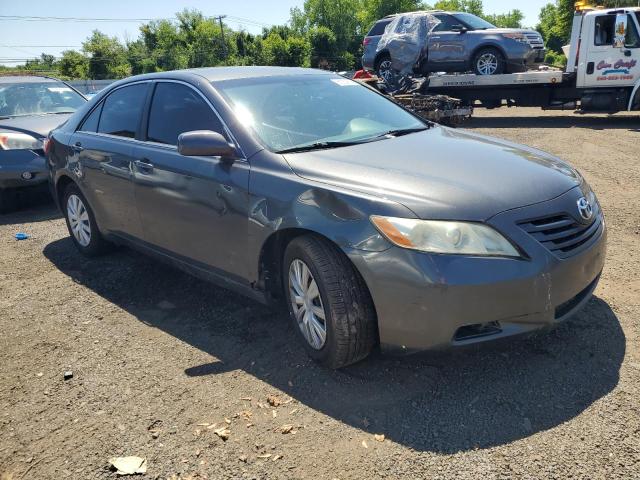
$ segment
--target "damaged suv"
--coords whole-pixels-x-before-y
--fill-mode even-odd
[[[408,68],[404,73],[457,72],[471,71],[480,75],[492,75],[519,72],[544,61],[546,53],[541,35],[535,30],[499,28],[472,14],[460,12],[426,11],[388,16],[376,22],[364,40],[363,69],[375,72],[380,78],[386,78],[392,68],[399,71]]]

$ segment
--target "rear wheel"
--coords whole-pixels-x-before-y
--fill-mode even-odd
[[[65,218],[70,235],[75,245],[82,254],[89,256],[95,256],[103,253],[108,250],[110,245],[102,236],[97,226],[94,214],[84,196],[75,184],[70,184],[65,191],[62,205]]]
[[[339,368],[356,362],[364,358],[369,354],[376,342],[376,320],[372,301],[364,282],[347,257],[331,243],[315,235],[304,235],[293,240],[286,249],[283,267],[283,287],[291,318],[308,354],[316,361],[331,368]]]
[[[495,48],[491,47],[487,47],[478,51],[474,57],[473,62],[473,69],[476,74],[481,75],[496,75],[504,73],[506,62],[501,52]]]
[[[378,77],[386,81],[387,81],[392,73],[392,63],[391,58],[388,54],[384,54],[379,57],[376,63],[375,72]]]

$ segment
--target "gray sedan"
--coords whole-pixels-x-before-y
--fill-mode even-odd
[[[230,67],[167,72],[133,77],[109,86],[50,135],[50,179],[77,249],[88,256],[106,252],[111,244],[125,244],[209,280],[264,302],[284,301],[304,347],[314,359],[335,369],[362,359],[378,344],[386,351],[407,352],[440,347],[465,345],[524,333],[566,320],[589,300],[604,266],[606,234],[603,214],[593,192],[575,169],[553,156],[531,148],[426,122],[366,87],[335,74],[313,70],[266,67]]]
[[[79,107],[86,103],[86,99],[71,87],[63,82],[48,77],[32,76],[0,76],[0,212],[15,208],[19,191],[40,186],[46,188],[47,182],[43,141],[51,130],[62,123]]]

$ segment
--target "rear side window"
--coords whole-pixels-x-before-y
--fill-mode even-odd
[[[99,122],[98,132],[130,138],[135,138],[136,131],[141,117],[145,100],[148,84],[142,83],[119,88],[108,96],[104,102]]]
[[[103,104],[102,103],[91,112],[91,113],[84,121],[81,126],[78,130],[88,132],[97,132],[98,125]]]
[[[391,18],[387,20],[383,20],[378,22],[372,27],[367,36],[378,36],[383,34],[387,25],[391,22]]]
[[[182,84],[165,82],[157,84],[152,101],[149,117],[147,140],[176,146],[178,137],[182,133],[197,130],[211,130],[224,135],[222,124],[212,109],[196,91]]]

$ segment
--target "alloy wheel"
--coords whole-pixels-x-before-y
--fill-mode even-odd
[[[497,71],[499,63],[497,56],[494,53],[488,52],[481,55],[477,60],[477,71],[482,75],[493,75]]]
[[[291,263],[289,269],[289,289],[291,302],[294,315],[297,323],[304,337],[311,347],[317,350],[322,349],[326,342],[327,327],[325,311],[323,305],[318,286],[308,266],[301,259],[294,259]]]
[[[67,215],[72,233],[79,244],[83,247],[87,247],[91,241],[91,227],[88,212],[82,200],[79,196],[73,194],[68,197],[67,204]]]
[[[385,81],[388,81],[392,71],[392,64],[391,60],[385,60],[380,63],[380,64],[378,68],[378,73],[381,78]]]

